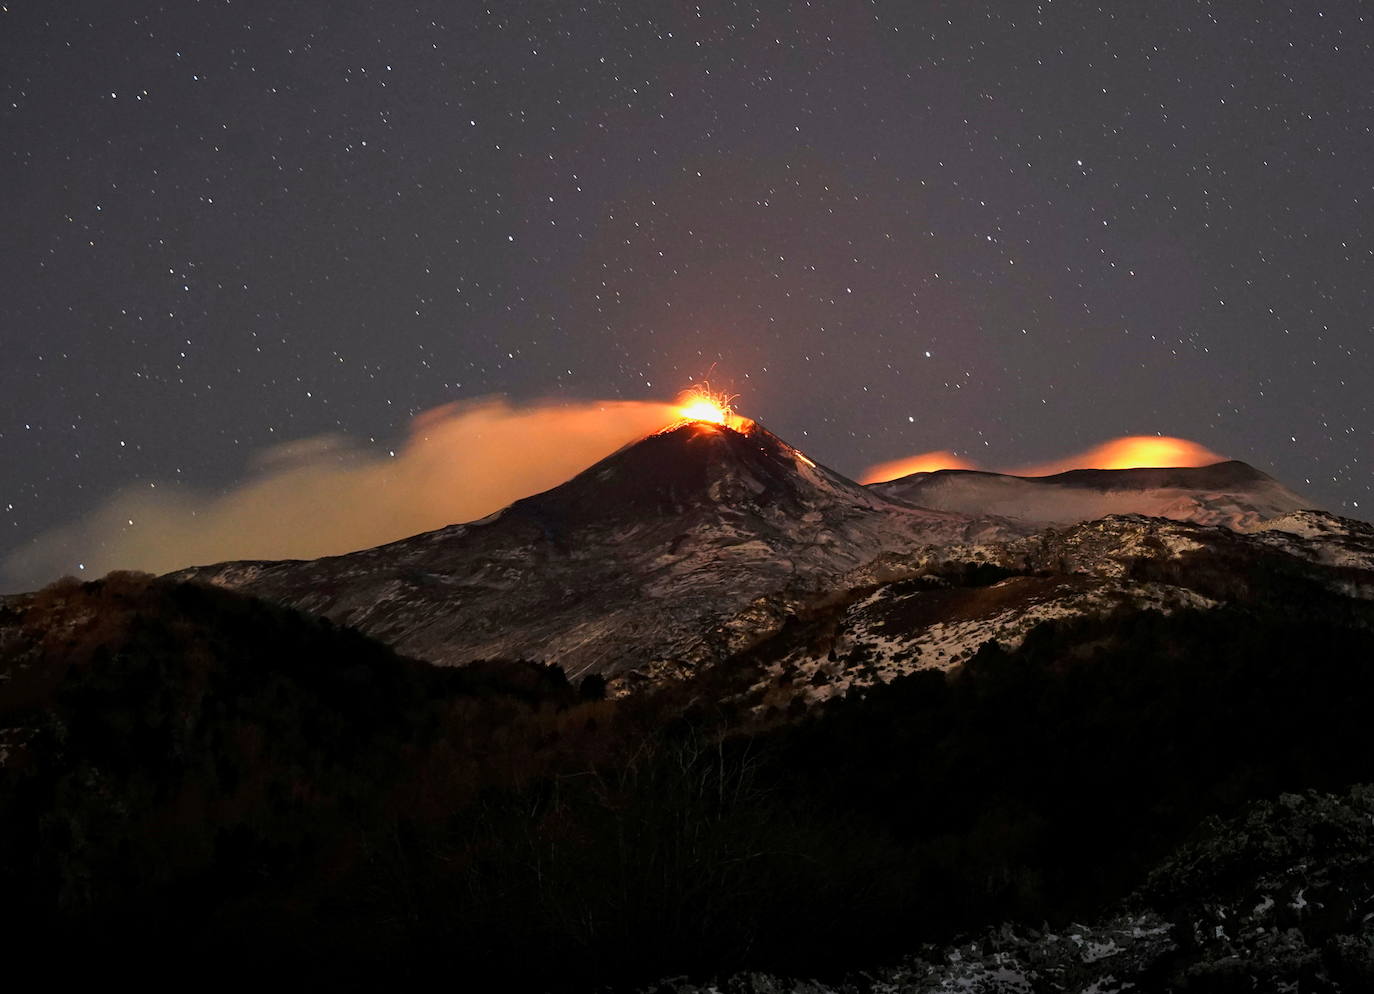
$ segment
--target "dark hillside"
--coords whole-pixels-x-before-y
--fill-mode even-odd
[[[1342,597],[1325,602],[1314,587],[1301,612],[1130,612],[1042,625],[1013,653],[989,647],[951,673],[922,672],[848,695],[785,723],[723,702],[713,672],[616,701],[599,700],[600,684],[571,687],[558,669],[527,663],[487,663],[441,671],[399,657],[356,633],[222,590],[117,575],[95,584],[66,583],[6,603],[0,622],[0,873],[7,937],[28,954],[77,946],[91,955],[44,960],[68,967],[182,960],[340,983],[445,973],[459,989],[580,990],[759,968],[785,974],[839,975],[1002,920],[1063,923],[1121,902],[1207,818],[1283,792],[1374,781],[1366,718],[1374,706],[1374,638]]]

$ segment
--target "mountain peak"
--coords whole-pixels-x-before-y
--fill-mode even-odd
[[[516,502],[495,515],[347,555],[306,562],[224,564],[185,571],[182,576],[248,589],[377,635],[407,654],[446,664],[496,657],[556,659],[572,674],[593,670],[609,676],[692,665],[725,657],[739,648],[739,640],[759,637],[752,611],[767,597],[834,584],[887,553],[908,554],[927,545],[973,540],[1001,527],[954,514],[922,510],[886,498],[815,462],[756,422],[735,426],[685,419],[621,448],[558,487]]]
[[[703,420],[681,420],[625,446],[556,488],[516,502],[507,512],[514,515],[534,514],[546,521],[569,525],[639,517],[648,514],[681,514],[694,508],[708,507],[721,510],[779,506],[799,513],[825,495],[872,507],[876,502],[873,492],[818,464],[756,422],[741,418],[738,428]]]

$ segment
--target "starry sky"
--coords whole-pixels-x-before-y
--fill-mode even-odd
[[[93,509],[117,489],[144,483],[214,492],[244,478],[255,452],[331,432],[385,450],[420,412],[448,402],[503,395],[512,402],[667,399],[702,374],[738,393],[738,408],[841,472],[932,449],[951,449],[988,467],[1029,465],[1123,434],[1175,434],[1262,467],[1331,510],[1368,518],[1374,502],[1374,22],[1362,3],[847,2],[802,4],[300,2],[0,0],[0,346],[0,554]]]

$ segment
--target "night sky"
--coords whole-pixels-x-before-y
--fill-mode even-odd
[[[842,472],[931,449],[951,449],[988,467],[1026,466],[1123,434],[1175,434],[1261,467],[1333,511],[1367,518],[1374,503],[1374,130],[1374,22],[1360,3],[860,3],[763,5],[317,2],[82,2],[0,1],[0,345],[0,554],[94,509],[119,488],[148,483],[213,492],[245,478],[255,454],[284,442],[338,432],[385,451],[419,412],[463,398],[665,400],[705,373],[740,394],[739,409]]]

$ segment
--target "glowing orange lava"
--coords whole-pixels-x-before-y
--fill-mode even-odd
[[[750,420],[735,414],[731,405],[735,397],[722,392],[712,392],[708,383],[703,382],[679,395],[676,411],[681,420],[703,422],[725,426],[737,431],[745,432],[753,424]]]
[[[679,412],[684,419],[709,421],[720,424],[725,424],[728,417],[727,410],[709,400],[699,399],[686,404],[679,408]]]

